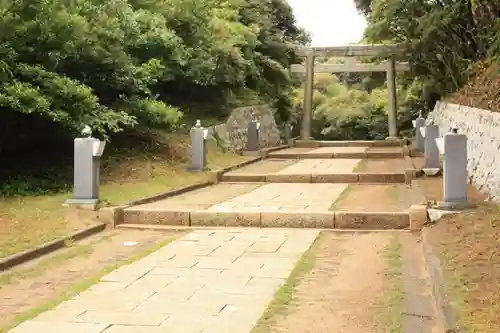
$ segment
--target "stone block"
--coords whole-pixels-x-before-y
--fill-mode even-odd
[[[319,148],[321,147],[321,143],[320,141],[308,140],[296,140],[295,143],[295,147],[300,148]]]
[[[402,150],[398,152],[390,151],[383,152],[385,151],[368,151],[365,158],[380,159],[400,158],[404,157],[403,151]]]
[[[428,217],[427,208],[425,205],[412,205],[409,210],[410,226],[410,230],[414,231],[418,231],[422,229],[423,225],[428,221]]]
[[[409,227],[409,214],[406,212],[335,212],[335,228],[344,229],[401,229]]]
[[[250,226],[257,227],[261,225],[261,214],[257,212],[223,212],[201,211],[195,211],[190,213],[191,221],[191,226]]]
[[[261,212],[261,223],[263,227],[287,227],[310,228],[334,228],[335,217],[334,213],[310,213],[272,212]]]
[[[117,225],[123,222],[124,218],[124,206],[118,206],[114,207],[104,207],[99,209],[97,215],[98,220],[104,223],[108,226],[113,228]]]
[[[338,153],[334,153],[332,157],[334,158],[351,159],[363,159],[367,158],[367,153],[365,152],[336,152]]]
[[[311,181],[311,175],[309,174],[270,174],[265,176],[265,180],[266,182],[277,183],[310,183]]]
[[[358,174],[353,173],[351,174],[312,174],[311,178],[311,182],[314,183],[357,183],[358,181]]]
[[[224,170],[218,170],[214,171],[210,171],[209,176],[209,181],[213,182],[213,184],[218,184],[221,180],[224,173]]]
[[[189,226],[189,212],[185,211],[169,210],[164,209],[150,210],[143,210],[131,208],[124,210],[124,215],[123,222],[127,224],[143,224],[176,225]]]
[[[266,175],[264,174],[242,173],[232,173],[228,174],[224,174],[222,177],[222,181],[229,182],[265,182],[266,180]]]
[[[395,183],[404,183],[405,181],[405,174],[399,173],[360,173],[359,176],[359,183],[388,183],[386,184]]]

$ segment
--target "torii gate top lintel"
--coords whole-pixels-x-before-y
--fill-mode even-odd
[[[312,53],[315,56],[345,57],[354,56],[391,56],[401,54],[404,52],[404,45],[400,44],[353,44],[351,45],[324,47],[299,47],[298,50],[299,55],[305,56]]]

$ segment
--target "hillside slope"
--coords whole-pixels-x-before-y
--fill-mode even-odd
[[[484,61],[477,64],[474,73],[466,85],[456,92],[444,99],[448,102],[492,111],[495,112],[500,112],[500,65],[492,61]]]

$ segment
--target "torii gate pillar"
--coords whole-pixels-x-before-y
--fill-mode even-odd
[[[387,81],[388,95],[388,123],[389,137],[386,139],[395,139],[398,137],[397,120],[397,102],[396,79],[396,62],[394,56],[392,56],[387,61],[388,65],[386,77]]]
[[[301,134],[301,139],[304,140],[312,139],[311,133],[312,131],[312,125],[313,113],[312,109],[313,99],[314,69],[315,61],[315,56],[313,51],[306,53],[306,60],[305,64],[306,68],[306,78],[304,88],[304,93],[303,116]]]

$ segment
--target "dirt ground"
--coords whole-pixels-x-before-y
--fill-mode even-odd
[[[477,209],[457,215],[447,216],[426,230],[429,240],[440,257],[447,284],[447,290],[453,306],[458,311],[460,327],[469,332],[494,333],[500,332],[500,249],[500,206],[493,204],[482,203]]]
[[[33,263],[9,271],[0,275],[0,333],[17,323],[18,316],[30,311],[36,311],[73,289],[87,279],[93,279],[101,274],[103,270],[108,269],[159,245],[174,237],[181,235],[181,233],[172,231],[164,232],[132,230],[115,230],[94,236],[67,249],[59,251],[51,255],[44,257]],[[125,242],[138,242],[134,245],[126,246]]]
[[[385,329],[379,324],[385,305],[380,302],[384,292],[384,274],[387,264],[384,258],[384,252],[392,237],[390,233],[377,233],[353,234],[323,233],[320,237],[314,267],[310,273],[305,276],[298,286],[292,301],[288,306],[286,313],[277,315],[269,332],[278,333],[284,332],[291,333],[384,333]]]
[[[416,195],[413,189],[405,185],[398,184],[366,185],[351,184],[332,205],[330,210],[347,211],[353,211],[382,212],[405,211],[413,204],[418,203],[419,199]]]

